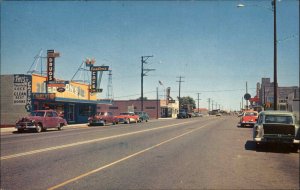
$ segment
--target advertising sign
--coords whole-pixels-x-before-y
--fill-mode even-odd
[[[90,71],[108,71],[109,70],[109,66],[91,66],[90,69]]]
[[[55,58],[53,54],[54,54],[54,50],[48,50],[47,53],[47,81],[54,81],[54,74],[55,62]]]
[[[31,103],[32,85],[32,79],[31,75],[27,75],[21,74],[19,75],[14,75],[13,92],[13,105],[25,105],[26,110],[29,111],[31,110]]]
[[[92,92],[96,91],[97,83],[97,71],[91,71],[91,92]]]
[[[56,95],[54,94],[56,93],[32,93],[32,98],[38,100],[55,100]]]

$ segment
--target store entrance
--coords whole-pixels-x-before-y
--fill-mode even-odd
[[[75,122],[75,104],[69,104],[68,115],[68,119],[67,117],[68,122]]]

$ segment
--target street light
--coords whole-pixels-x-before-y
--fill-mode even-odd
[[[262,6],[257,5],[253,5],[251,6],[256,6],[266,8],[269,10],[271,10],[273,12],[274,20],[273,19],[274,25],[274,77],[273,75],[274,79],[274,110],[277,110],[278,100],[277,90],[278,86],[277,81],[277,37],[276,20],[276,0],[272,0],[271,5],[272,3],[272,9]],[[237,6],[238,8],[242,8],[246,6],[240,2]]]

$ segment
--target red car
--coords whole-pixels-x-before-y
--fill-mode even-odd
[[[50,110],[37,110],[32,112],[29,116],[19,119],[16,123],[16,127],[18,131],[18,132],[22,132],[25,130],[32,129],[39,133],[39,132],[44,131],[45,131],[49,128],[56,128],[60,131],[62,127],[67,125],[67,121],[58,115],[56,111]]]
[[[256,111],[246,111],[241,115],[240,126],[243,127],[253,127],[255,124],[257,120],[258,116],[258,112]]]
[[[124,113],[119,113],[121,114],[115,117],[117,117],[119,122],[121,123],[130,124],[132,122],[137,123],[139,120],[139,116],[132,112],[122,112]]]
[[[106,125],[108,123],[112,123],[113,125],[118,124],[118,118],[114,116],[113,115],[111,112],[100,112],[98,113],[93,116],[88,118],[88,120],[89,126],[100,125],[98,124],[102,125]]]

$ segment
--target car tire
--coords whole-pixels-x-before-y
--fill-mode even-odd
[[[18,131],[17,129],[18,133],[23,133],[24,131],[24,129],[18,129]]]
[[[299,149],[299,145],[297,144],[296,144],[292,146],[292,152],[297,153]]]
[[[38,133],[42,132],[42,128],[41,124],[37,124],[36,129],[37,134]]]
[[[63,124],[60,124],[58,128],[57,128],[59,131],[62,130]]]

